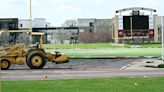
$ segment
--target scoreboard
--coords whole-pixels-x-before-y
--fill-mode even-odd
[[[140,37],[153,38],[154,36],[154,16],[152,15],[134,15],[130,16],[118,16],[118,35],[120,38],[127,37]]]
[[[131,24],[132,26],[132,29],[136,30],[134,29],[149,29],[149,17],[147,16],[123,16],[123,29],[126,30],[130,30],[131,28]],[[131,23],[132,20],[132,24]]]

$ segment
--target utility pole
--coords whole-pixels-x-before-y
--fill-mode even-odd
[[[33,1],[29,0],[29,4],[30,10],[29,8],[30,20],[30,26],[29,31],[30,29],[30,33],[31,35],[32,29],[32,2]],[[30,42],[32,43],[32,37],[30,34]]]
[[[164,20],[162,15],[161,18],[161,25],[162,37],[162,59],[164,62]]]
[[[30,0],[30,32],[32,32],[32,1]]]

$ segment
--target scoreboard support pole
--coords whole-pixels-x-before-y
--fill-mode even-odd
[[[130,18],[130,26],[131,38],[133,38],[133,21],[132,23],[133,20],[131,16]]]
[[[118,30],[118,16],[116,14],[115,18],[115,22],[114,35],[114,41],[115,43],[119,43]]]
[[[156,14],[154,17],[154,42],[157,43],[159,42],[159,38],[158,40],[159,37],[158,28],[158,16]]]

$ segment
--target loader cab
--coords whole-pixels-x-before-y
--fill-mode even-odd
[[[43,49],[43,44],[44,34],[46,33],[38,32],[32,32],[31,35],[34,36],[39,36],[39,42],[36,43],[36,48],[40,48]]]

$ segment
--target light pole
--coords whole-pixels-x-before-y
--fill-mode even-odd
[[[73,44],[74,37],[74,33],[72,31],[72,35],[70,39],[71,39],[71,43],[72,45],[71,46],[73,50],[73,46],[74,42]]]
[[[32,1],[30,0],[30,32],[32,32]]]
[[[161,18],[161,25],[162,37],[162,59],[164,62],[164,20],[162,15]]]

